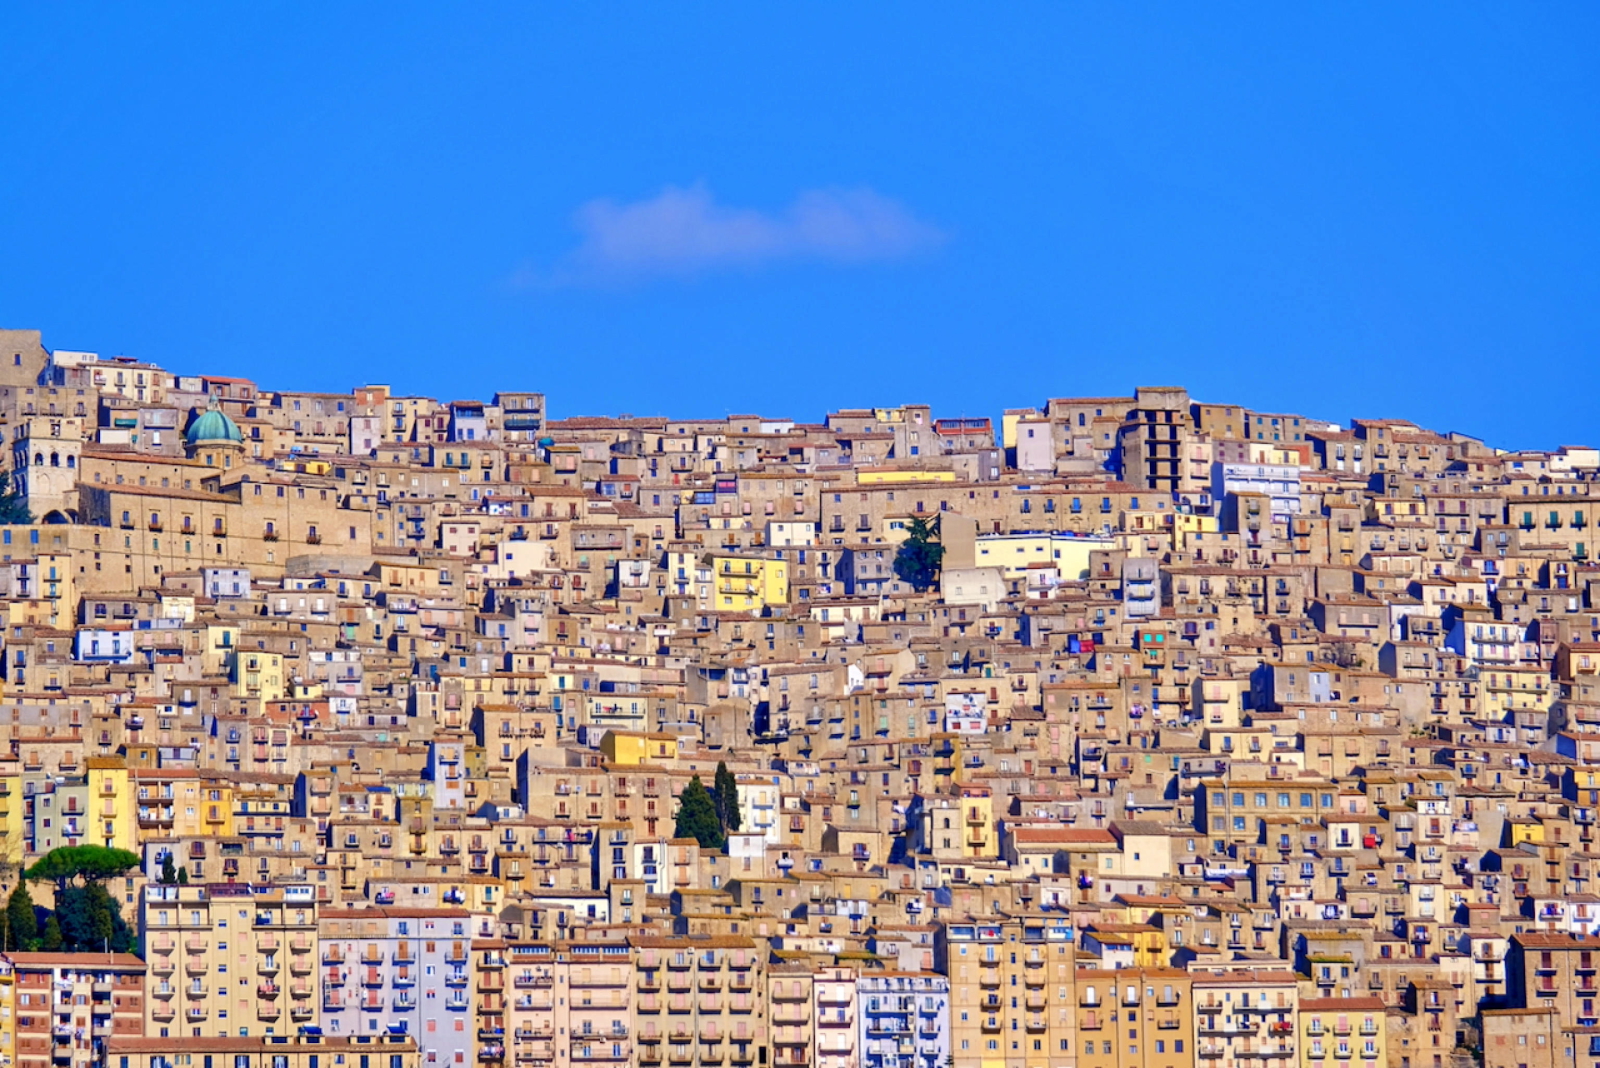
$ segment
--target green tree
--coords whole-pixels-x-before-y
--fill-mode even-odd
[[[713,794],[718,821],[725,834],[739,832],[742,824],[742,814],[738,797],[736,776],[727,768],[725,762],[719,761],[714,777]]]
[[[176,882],[180,885],[187,885],[189,881],[189,875],[187,867],[178,869]]]
[[[159,883],[163,885],[173,885],[177,883],[178,878],[172,854],[170,850],[163,855],[159,879]]]
[[[63,949],[70,952],[83,951],[92,947],[98,950],[100,936],[109,939],[109,923],[96,922],[102,919],[96,915],[86,886],[73,885],[58,893],[52,918],[57,922],[63,941]]]
[[[24,872],[24,879],[32,881],[53,881],[56,885],[58,894],[72,886],[98,882],[121,874],[139,865],[138,855],[129,851],[98,846],[87,845],[62,847],[52,850]]]
[[[40,948],[48,952],[58,952],[63,948],[64,940],[60,924],[53,912],[48,918],[45,926]]]
[[[22,874],[25,881],[52,881],[55,885],[55,907],[47,922],[42,940],[44,948],[86,952],[105,950],[126,951],[133,943],[132,935],[121,915],[117,900],[104,888],[103,881],[139,866],[139,856],[129,851],[96,846],[72,846],[52,850]]]
[[[0,472],[0,525],[30,525],[34,520],[24,495],[14,489],[9,472]]]
[[[102,884],[90,883],[82,886],[71,886],[59,896],[53,918],[57,920],[66,950],[75,952],[126,951],[131,943],[131,933],[122,918],[118,904]]]
[[[117,898],[103,885],[96,883],[86,888],[90,896],[96,934],[101,938],[100,946],[109,945],[111,952],[130,952],[134,943],[133,932],[123,918]]]
[[[906,537],[899,547],[894,562],[895,575],[920,593],[932,587],[937,580],[945,548],[937,542],[938,532],[936,527],[919,517],[913,520]]]
[[[704,849],[721,849],[726,842],[712,797],[696,774],[682,792],[673,835],[678,838],[694,838]]]
[[[6,912],[7,934],[6,949],[23,949],[39,937],[37,913],[26,883],[21,881],[13,890],[7,899]]]

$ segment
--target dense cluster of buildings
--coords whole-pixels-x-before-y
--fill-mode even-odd
[[[137,852],[142,867],[108,885],[138,936],[135,953],[0,953],[0,1064],[20,1068],[532,1068],[819,1065],[823,1068],[1423,1068],[1600,1068],[1600,595],[1592,557],[1600,451],[1511,452],[1395,419],[1320,420],[1194,401],[1180,388],[1061,400],[988,418],[940,418],[926,406],[837,410],[815,424],[783,418],[550,418],[538,392],[445,402],[366,385],[341,394],[296,392],[43,346],[36,332],[0,332],[0,410],[12,486],[34,518],[0,528],[0,849],[13,870],[62,845],[105,845]],[[674,836],[678,794],[722,763],[734,774],[741,818],[721,849]],[[935,528],[945,556],[934,588],[913,590],[895,570],[897,548],[918,518]]]

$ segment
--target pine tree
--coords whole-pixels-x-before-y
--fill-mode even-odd
[[[31,942],[39,937],[36,910],[26,883],[19,883],[9,896],[6,907],[7,929],[7,948],[15,950],[24,948]]]
[[[714,778],[714,798],[718,820],[725,834],[736,833],[741,829],[742,817],[738,795],[736,778],[723,761],[719,761]]]
[[[678,838],[694,838],[704,849],[721,849],[726,842],[711,795],[696,774],[682,792],[673,835]]]

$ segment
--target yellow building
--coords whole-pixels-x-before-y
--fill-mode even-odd
[[[979,535],[975,540],[975,564],[979,567],[999,567],[1007,579],[1023,578],[1030,566],[1046,563],[1056,566],[1063,580],[1076,581],[1088,577],[1090,553],[1115,549],[1117,544],[1113,539],[1084,537],[1048,532],[1024,532]]]
[[[236,696],[267,701],[282,700],[285,696],[283,658],[281,654],[255,650],[246,651],[238,650],[231,661],[231,678]]]
[[[129,788],[129,775],[124,758],[117,756],[89,757],[85,760],[88,782],[88,806],[93,815],[88,828],[104,847],[136,850],[138,841],[137,804],[133,793]]]
[[[1333,1063],[1349,1065],[1353,1068],[1380,1068],[1387,1065],[1385,1004],[1376,997],[1302,999],[1299,1004],[1300,1052],[1299,1064],[1304,1068],[1321,1068],[1331,1055]]]
[[[962,825],[962,856],[970,858],[993,858],[1000,855],[990,788],[980,786],[962,786],[961,791]]]
[[[1545,826],[1543,822],[1530,818],[1522,817],[1508,820],[1509,838],[1509,848],[1515,849],[1524,843],[1541,844],[1545,841]]]
[[[788,565],[786,561],[745,554],[713,553],[710,557],[715,585],[714,609],[720,611],[755,611],[768,606],[787,604],[789,597]]]
[[[605,733],[600,742],[601,753],[607,762],[613,765],[634,766],[659,761],[677,759],[677,739],[675,735],[663,733],[644,733],[612,730]]]
[[[71,630],[75,623],[74,613],[77,600],[77,592],[74,580],[74,555],[68,551],[41,551],[37,557],[37,582],[32,592],[35,597],[42,598],[50,610],[49,626]]]
[[[1201,515],[1189,513],[1174,513],[1172,517],[1174,546],[1178,550],[1192,549],[1197,541],[1203,540],[1207,535],[1214,536],[1221,532],[1218,517],[1211,515]]]
[[[857,485],[886,485],[935,482],[952,483],[957,480],[954,471],[948,470],[887,469],[879,468],[858,470],[857,475]]]
[[[230,674],[233,657],[238,649],[240,637],[240,627],[236,625],[208,624],[205,629],[205,642],[202,655],[201,668],[203,675],[217,675]]]
[[[20,865],[24,859],[25,839],[23,815],[23,800],[22,777],[15,761],[11,761],[6,770],[0,774],[0,860],[12,865]]]

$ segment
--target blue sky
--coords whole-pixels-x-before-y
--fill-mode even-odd
[[[1600,360],[1600,7],[1589,5],[649,5],[11,5],[1,12],[0,123],[9,152],[0,176],[0,325],[44,329],[47,345],[147,358],[175,370],[247,374],[269,387],[344,389],[370,380],[437,396],[484,396],[498,388],[545,389],[554,415],[763,413],[815,420],[831,407],[926,401],[940,414],[991,414],[1061,395],[1125,394],[1138,384],[1184,384],[1199,398],[1333,419],[1396,415],[1522,447],[1600,440],[1579,395]]]

